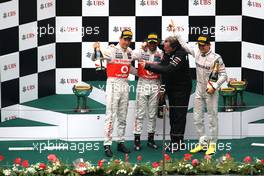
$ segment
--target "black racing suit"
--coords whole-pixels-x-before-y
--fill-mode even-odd
[[[180,141],[183,141],[185,129],[186,121],[186,117],[188,108],[190,93],[191,95],[192,82],[190,74],[189,65],[189,61],[186,52],[181,49],[180,50],[176,50],[168,54],[164,54],[163,58],[160,64],[146,64],[145,69],[149,70],[155,73],[160,73],[162,77],[162,83],[165,84],[166,92],[169,102],[169,113],[171,130],[170,131],[171,143],[180,143]]]

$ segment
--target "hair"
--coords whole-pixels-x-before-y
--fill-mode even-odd
[[[174,49],[181,48],[181,46],[176,37],[172,36],[170,36],[166,38],[167,39],[164,39],[170,43],[170,47]]]

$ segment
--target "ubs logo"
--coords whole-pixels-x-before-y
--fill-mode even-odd
[[[260,54],[252,53],[248,52],[247,57],[248,59],[261,60],[262,60],[262,58]]]
[[[105,5],[105,1],[103,0],[88,0],[86,4],[88,6],[104,6]]]
[[[31,91],[35,89],[35,85],[26,85],[28,86],[24,86],[23,85],[22,90],[23,93]]]
[[[155,6],[159,5],[159,4],[158,0],[141,0],[140,3],[141,6]]]
[[[53,6],[53,2],[48,2],[40,4],[40,9],[43,10],[49,8]]]
[[[66,32],[70,32],[71,33],[80,31],[78,29],[78,27],[66,26],[64,26],[60,28],[60,32],[63,32],[61,33]]]
[[[131,27],[122,27],[114,26],[113,31],[116,32],[122,31],[125,30],[131,30]]]
[[[232,26],[234,25],[226,26],[222,25],[220,28],[220,31],[224,32],[227,31],[233,31],[231,32],[235,31],[238,31],[238,26]]]
[[[3,18],[6,18],[16,16],[17,12],[16,14],[16,11],[10,11],[8,12],[4,12],[3,14]]]
[[[52,54],[49,54],[41,56],[41,59],[40,59],[42,62],[50,60],[54,58],[54,55]]]
[[[31,32],[32,33],[23,34],[22,36],[22,40],[25,40],[30,39],[35,37],[35,34]]]
[[[78,83],[78,79],[74,78],[70,78],[66,79],[65,78],[61,78],[60,83],[63,84],[74,84]]]
[[[262,6],[261,2],[251,1],[253,0],[248,0],[247,4],[249,7],[262,8]]]
[[[194,0],[193,3],[193,5],[197,6],[199,5],[208,6],[206,5],[211,5],[212,4],[211,0]]]
[[[5,71],[15,69],[17,65],[15,64],[17,63],[11,63],[13,64],[4,65],[3,70]]]

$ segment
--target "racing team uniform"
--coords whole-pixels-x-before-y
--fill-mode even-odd
[[[138,67],[138,77],[139,77],[137,86],[136,101],[136,115],[134,127],[134,132],[135,136],[136,134],[140,135],[142,132],[143,125],[143,121],[144,117],[148,115],[148,119],[147,130],[149,135],[154,135],[156,126],[156,120],[158,111],[159,95],[158,97],[160,85],[160,75],[144,69],[142,62],[139,62]],[[162,56],[162,51],[158,48],[154,51],[150,51],[148,48],[147,51],[142,50],[144,49],[137,50],[133,52],[133,59],[142,59],[146,61],[148,63],[153,63],[155,64],[160,63]]]
[[[176,36],[179,42],[184,49],[195,58],[196,66],[196,71],[197,81],[195,94],[194,107],[194,123],[196,127],[199,137],[206,136],[205,132],[204,119],[204,109],[206,105],[209,122],[209,126],[210,136],[208,136],[210,139],[210,143],[216,143],[218,135],[218,90],[213,94],[209,94],[206,92],[209,76],[217,59],[219,62],[219,73],[217,82],[213,83],[213,87],[217,90],[227,79],[227,76],[224,63],[220,55],[215,53],[211,49],[207,54],[202,54],[200,51],[196,52],[190,47],[188,45],[182,38],[179,34]]]
[[[107,73],[106,96],[106,118],[105,122],[104,131],[105,135],[104,146],[112,145],[112,137],[114,122],[117,118],[117,143],[123,143],[125,139],[124,138],[126,126],[126,121],[128,108],[129,98],[129,89],[128,78],[130,71],[131,67],[132,55],[132,48],[122,49],[118,43],[116,46],[111,47],[109,46],[106,50],[102,52],[104,58],[107,59],[107,67],[106,71]]]

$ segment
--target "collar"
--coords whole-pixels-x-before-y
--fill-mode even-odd
[[[124,52],[128,51],[127,50],[127,48],[125,49],[121,47],[119,43],[115,46],[119,49],[120,49]]]
[[[202,56],[205,57],[209,55],[212,51],[211,48],[207,53],[203,54],[201,53]]]

